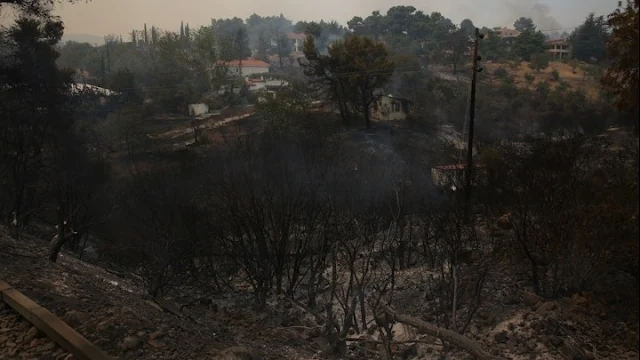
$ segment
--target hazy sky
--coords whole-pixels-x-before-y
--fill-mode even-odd
[[[610,13],[617,6],[617,0],[534,0],[424,0],[401,2],[397,0],[333,0],[307,1],[273,0],[92,0],[88,3],[81,2],[74,4],[65,3],[57,7],[56,14],[63,18],[66,33],[82,33],[95,35],[116,34],[127,35],[132,28],[141,29],[145,21],[149,26],[156,25],[163,29],[178,29],[181,19],[188,23],[192,28],[210,23],[210,18],[224,18],[237,16],[245,19],[253,13],[265,16],[283,14],[294,21],[303,20],[334,20],[344,23],[354,16],[366,16],[376,9],[385,12],[389,7],[400,4],[412,5],[426,12],[438,11],[458,24],[463,18],[470,18],[478,26],[499,26],[512,24],[518,16],[531,16],[542,30],[559,27],[566,28],[580,24],[590,11],[598,15]]]

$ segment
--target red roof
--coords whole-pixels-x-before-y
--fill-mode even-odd
[[[267,69],[270,65],[264,61],[251,59],[245,59],[243,60],[242,61],[242,66],[245,67],[267,67]],[[232,60],[234,61],[226,62],[220,61],[219,60],[218,65],[231,66],[239,66],[239,61],[237,60]]]

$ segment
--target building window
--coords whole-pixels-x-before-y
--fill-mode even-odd
[[[393,102],[392,105],[392,112],[400,112],[400,104],[397,102]]]

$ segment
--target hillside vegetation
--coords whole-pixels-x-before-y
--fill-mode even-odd
[[[505,69],[507,76],[512,76],[515,84],[521,88],[534,89],[536,84],[541,81],[549,83],[552,89],[567,86],[571,89],[583,91],[592,99],[598,99],[601,95],[602,86],[598,80],[589,72],[589,68],[583,65],[576,66],[575,69],[570,63],[555,61],[549,62],[547,67],[538,71],[530,68],[530,62],[524,61],[519,62],[508,62],[504,63],[494,62],[489,62],[484,65],[488,74],[490,81],[500,83],[504,77],[495,74],[496,69]],[[527,75],[535,77],[533,80],[528,80]],[[558,74],[557,78],[553,75],[555,70]]]
[[[549,64],[544,34],[530,18],[513,19],[517,36],[505,38],[499,30],[476,26],[469,18],[457,24],[437,11],[428,14],[410,5],[353,17],[345,26],[335,22],[293,22],[284,16],[215,19],[195,29],[177,18],[173,32],[142,23],[127,36],[109,36],[101,46],[60,41],[65,29],[61,18],[46,16],[48,0],[9,0],[21,13],[9,27],[0,27],[0,216],[0,277],[50,309],[104,349],[125,359],[365,359],[370,360],[505,359],[585,360],[638,358],[640,256],[638,186],[640,149],[637,131],[637,56],[625,53],[629,38],[637,37],[637,6],[622,7],[608,22],[591,14],[568,37],[576,62]],[[0,348],[9,343],[15,356],[28,345],[14,324],[0,319]],[[478,45],[481,58],[476,83],[471,80],[469,45]],[[72,92],[79,81],[112,90]],[[241,68],[250,59],[270,62],[268,66]],[[265,82],[243,76],[258,71]],[[596,87],[606,70],[604,92]],[[272,76],[284,80],[277,85],[267,81]]]

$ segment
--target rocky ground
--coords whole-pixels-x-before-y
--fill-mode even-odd
[[[2,234],[0,238],[0,278],[59,316],[80,333],[111,355],[126,359],[327,359],[327,344],[307,312],[287,301],[273,299],[265,312],[253,311],[251,294],[246,292],[212,297],[208,303],[184,308],[180,317],[142,296],[134,277],[86,263],[64,253],[55,265],[46,260],[46,242],[27,237],[18,242]],[[487,284],[483,302],[465,334],[489,351],[506,359],[570,359],[638,359],[638,326],[637,307],[616,308],[604,305],[588,293],[549,302],[534,295],[524,277],[504,275],[513,272],[501,266],[495,269]],[[39,358],[65,359],[66,354],[44,339],[40,340],[28,324],[5,309],[0,316],[0,359]],[[429,321],[439,315],[434,312],[434,302],[424,298],[425,269],[415,268],[398,274],[398,291],[392,306],[400,312]],[[400,342],[417,339],[421,342],[394,346],[399,359],[472,359],[468,354],[455,349],[445,352],[441,341],[404,326],[395,326],[396,340]],[[375,359],[383,354],[379,346],[363,346],[364,342],[353,341],[349,347],[349,359]],[[178,307],[186,302],[186,298],[170,300]],[[46,356],[32,353],[47,348]],[[9,343],[16,345],[5,351]],[[364,335],[350,334],[356,338]]]
[[[72,360],[76,358],[67,352],[40,332],[19,314],[2,302],[0,302],[0,359],[19,359],[42,360]]]
[[[202,309],[198,317],[179,317],[167,312],[153,302],[142,297],[136,284],[132,281],[63,254],[55,265],[46,261],[46,243],[33,238],[25,237],[18,242],[4,235],[0,238],[0,278],[58,316],[77,331],[110,355],[126,359],[213,359],[224,358],[224,354],[246,352],[259,355],[263,359],[314,359],[315,350],[305,351],[300,347],[290,347],[276,330],[282,327],[280,317],[270,316],[258,316],[246,311],[242,302],[228,308]],[[3,337],[4,326],[0,326],[0,344],[11,342],[29,332],[29,328],[11,330],[14,335]],[[13,357],[0,352],[0,359],[18,359],[30,356],[25,347],[18,347]],[[7,329],[14,329],[8,325]]]

